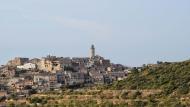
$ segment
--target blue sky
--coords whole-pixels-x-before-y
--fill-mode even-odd
[[[112,62],[132,66],[138,66],[147,63],[154,63],[157,61],[179,61],[189,59],[190,53],[190,0],[1,0],[0,5],[0,64],[3,64],[10,59],[16,56],[31,57],[41,57],[50,54],[60,56],[71,56],[69,57],[77,56],[81,57],[85,56],[89,56],[89,48],[91,44],[95,44],[96,48],[98,54],[112,60]]]

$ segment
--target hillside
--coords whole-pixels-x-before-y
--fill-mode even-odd
[[[190,87],[190,60],[186,60],[188,61],[169,63],[171,62],[158,62],[158,64],[150,65],[146,65],[141,68],[141,70],[133,69],[131,74],[129,74],[127,78],[124,80],[115,82],[115,83],[110,86],[105,87],[103,88],[118,90],[128,89],[129,90],[161,90],[161,93],[153,96],[152,98],[151,96],[151,100],[157,100],[157,104],[164,103],[168,103],[163,105],[165,105],[173,107],[175,105],[185,106],[190,106],[188,102],[189,102],[190,90],[189,85]]]
[[[138,69],[133,69],[133,72],[130,74],[128,76],[125,80],[116,82],[113,84],[112,88],[119,89],[161,89],[165,91],[167,93],[165,94],[170,94],[175,91],[180,92],[180,94],[186,94],[189,92],[190,78],[190,62],[188,59],[188,61],[172,63],[164,62],[166,63],[160,63],[155,65],[149,66],[144,66],[141,71],[136,70]]]

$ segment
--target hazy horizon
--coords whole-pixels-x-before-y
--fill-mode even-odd
[[[15,57],[27,57],[31,58],[38,57],[40,58],[49,54],[57,56],[70,57],[88,57],[91,44],[95,44],[96,52],[97,54],[111,60],[114,63],[118,63],[129,66],[139,66],[143,64],[154,63],[157,61],[181,61],[189,59],[190,48],[190,19],[190,0],[161,0],[157,1],[147,0],[122,0],[118,1],[112,0],[97,0],[93,1],[85,0],[58,0],[54,1],[50,0],[7,0],[5,1],[0,1],[0,64],[4,64],[9,60]]]

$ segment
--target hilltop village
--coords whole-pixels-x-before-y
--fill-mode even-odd
[[[112,84],[113,82],[114,81],[121,80],[125,78],[129,72],[128,68],[120,64],[114,64],[110,62],[111,61],[95,54],[95,48],[93,44],[90,49],[90,57],[85,57],[81,58],[75,57],[76,58],[65,57],[61,57],[51,56],[49,55],[40,59],[36,58],[32,59],[27,58],[17,57],[15,59],[8,61],[7,65],[2,65],[0,68],[0,95],[3,96],[8,96],[13,93],[17,95],[15,96],[22,97],[26,97],[34,93],[38,93],[50,91],[55,90],[61,90],[62,88],[85,87],[91,86],[99,84]]]

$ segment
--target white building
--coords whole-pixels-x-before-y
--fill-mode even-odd
[[[26,64],[19,66],[17,66],[18,69],[25,70],[29,70],[37,68],[36,67],[36,65],[32,63],[26,63]]]

